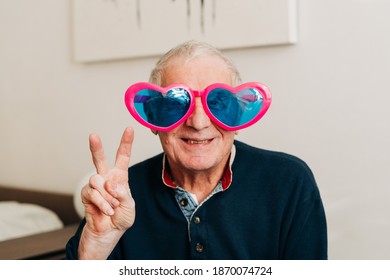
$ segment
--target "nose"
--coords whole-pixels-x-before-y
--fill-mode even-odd
[[[191,127],[197,130],[201,130],[206,128],[210,126],[211,125],[211,121],[210,119],[205,112],[200,97],[196,97],[195,100],[195,106],[194,110],[185,123],[188,127]]]

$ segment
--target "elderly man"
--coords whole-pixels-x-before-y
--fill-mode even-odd
[[[253,124],[267,111],[270,101],[270,93],[264,85],[256,83],[240,84],[240,74],[226,56],[208,44],[190,41],[176,47],[162,57],[151,74],[150,83],[136,83],[126,93],[126,105],[137,120],[159,136],[164,153],[128,168],[134,131],[129,127],[124,131],[118,150],[114,168],[108,167],[100,138],[94,134],[90,135],[90,148],[97,173],[82,190],[82,200],[85,207],[85,218],[76,233],[67,244],[67,258],[73,259],[327,259],[327,235],[325,215],[318,188],[310,170],[304,162],[291,155],[254,148],[233,139],[238,130]]]

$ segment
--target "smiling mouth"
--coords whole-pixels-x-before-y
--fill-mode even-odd
[[[191,139],[187,139],[183,138],[183,140],[187,143],[192,145],[197,144],[207,144],[211,142],[212,140],[213,139],[197,140]]]

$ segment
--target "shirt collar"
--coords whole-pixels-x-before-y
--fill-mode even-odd
[[[231,169],[234,160],[236,151],[234,143],[232,146],[231,153],[229,159],[229,161],[225,168],[224,172],[221,179],[222,189],[225,190],[229,188],[231,184],[232,180],[232,167]],[[178,186],[172,179],[166,157],[165,152],[163,158],[162,176],[162,180],[165,185],[172,188],[177,188]]]

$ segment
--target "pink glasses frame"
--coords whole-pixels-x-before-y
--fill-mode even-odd
[[[131,115],[141,124],[151,129],[165,132],[173,129],[179,126],[191,115],[194,110],[195,104],[195,97],[201,97],[203,108],[208,117],[215,123],[222,128],[229,131],[234,131],[248,127],[260,120],[268,110],[272,99],[271,93],[268,87],[261,83],[257,82],[250,82],[242,84],[236,87],[232,87],[225,84],[219,83],[211,84],[201,91],[194,90],[184,84],[172,84],[166,87],[161,87],[151,83],[145,82],[140,82],[132,85],[126,90],[124,98],[125,104]],[[134,106],[134,98],[139,91],[147,89],[154,90],[162,93],[163,95],[173,88],[181,88],[186,90],[191,94],[190,106],[187,112],[180,120],[168,127],[160,127],[149,123],[140,116]],[[236,93],[248,88],[256,89],[260,92],[263,98],[263,103],[259,113],[258,113],[254,119],[242,125],[233,127],[226,125],[213,116],[207,105],[207,96],[209,92],[217,88],[219,88],[227,90],[233,93]]]

